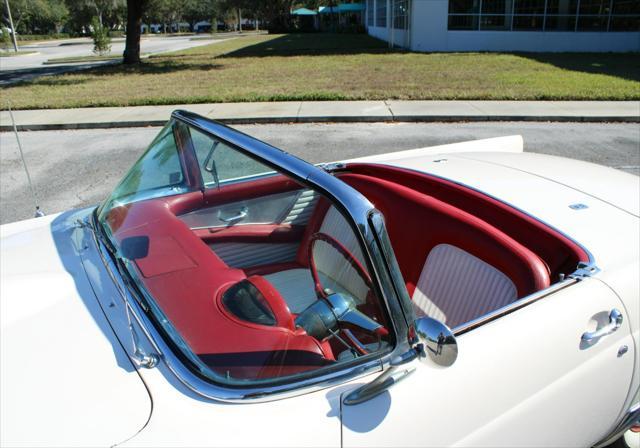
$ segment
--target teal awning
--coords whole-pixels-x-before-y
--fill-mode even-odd
[[[328,6],[319,6],[319,14],[337,13],[358,12],[363,11],[365,8],[364,4],[360,3],[344,3],[337,6],[330,7]]]
[[[334,13],[338,13],[338,7],[336,6],[332,7],[326,6],[320,6],[319,9],[319,13],[322,14]]]
[[[342,13],[349,12],[356,12],[363,11],[365,8],[363,4],[361,3],[344,3],[338,5],[338,12]]]
[[[311,16],[319,14],[315,11],[305,8],[300,8],[291,12],[292,15],[307,16]]]

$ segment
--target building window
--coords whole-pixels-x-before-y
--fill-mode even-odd
[[[367,25],[369,26],[373,26],[374,24],[374,0],[367,0],[366,6],[367,8]]]
[[[387,0],[375,0],[376,6],[376,27],[387,27]]]
[[[512,29],[518,31],[542,31],[544,26],[545,5],[548,0],[514,0],[512,24]]]
[[[480,0],[449,0],[448,30],[478,30],[479,24],[479,16]]]
[[[520,31],[640,31],[640,0],[449,0],[448,30],[497,30]]]
[[[393,0],[393,7],[394,29],[408,29],[408,0]]]

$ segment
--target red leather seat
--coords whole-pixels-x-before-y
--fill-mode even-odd
[[[534,253],[503,232],[484,221],[466,212],[425,194],[392,182],[370,176],[347,173],[341,175],[341,179],[364,194],[384,215],[390,238],[410,295],[412,295],[424,266],[426,257],[436,245],[447,244],[460,248],[492,266],[509,277],[516,286],[518,298],[550,286],[549,272],[543,261]]]

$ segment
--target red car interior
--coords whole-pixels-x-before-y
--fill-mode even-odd
[[[482,193],[438,177],[402,168],[372,164],[348,164],[350,173],[365,175],[372,179],[382,179],[432,197],[466,212],[482,220],[511,237],[536,254],[548,267],[553,284],[561,273],[566,275],[574,271],[579,261],[587,262],[589,258],[586,252],[576,243],[528,215]],[[373,202],[374,197],[362,192]],[[392,215],[385,214],[388,223]]]
[[[106,218],[118,243],[131,236],[149,236],[148,256],[134,261],[143,283],[164,313],[192,350],[217,373],[243,379],[275,377],[301,372],[334,362],[342,347],[334,342],[318,341],[293,324],[294,317],[278,298],[278,293],[262,275],[298,267],[308,267],[310,237],[318,230],[329,207],[328,200],[319,200],[307,226],[283,224],[236,224],[232,226],[192,230],[178,217],[182,214],[213,205],[224,204],[303,188],[299,183],[279,175],[251,181],[241,182],[215,189],[138,202],[114,208]],[[393,167],[364,164],[351,164],[346,171],[338,174],[339,178],[361,192],[384,214],[390,238],[411,296],[429,251],[442,242],[460,247],[505,273],[516,285],[519,298],[547,287],[562,273],[567,274],[574,270],[578,261],[587,259],[586,253],[572,241],[528,216],[478,192],[438,178]],[[243,269],[227,266],[210,247],[212,243],[233,241],[270,243],[299,242],[296,261]],[[276,325],[269,326],[243,321],[226,309],[220,298],[230,287],[246,279],[259,290],[276,318]],[[379,308],[370,312],[380,313],[379,320],[387,321]]]

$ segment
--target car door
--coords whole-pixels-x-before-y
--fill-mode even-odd
[[[607,286],[594,277],[576,283],[514,312],[458,336],[458,358],[450,368],[415,361],[409,366],[416,370],[394,387],[373,399],[359,404],[342,406],[343,447],[369,446],[593,446],[613,428],[626,398],[633,370],[634,346],[622,303]],[[587,343],[582,340],[583,333],[608,326],[610,312],[616,308],[623,313],[622,324],[618,330]]]

